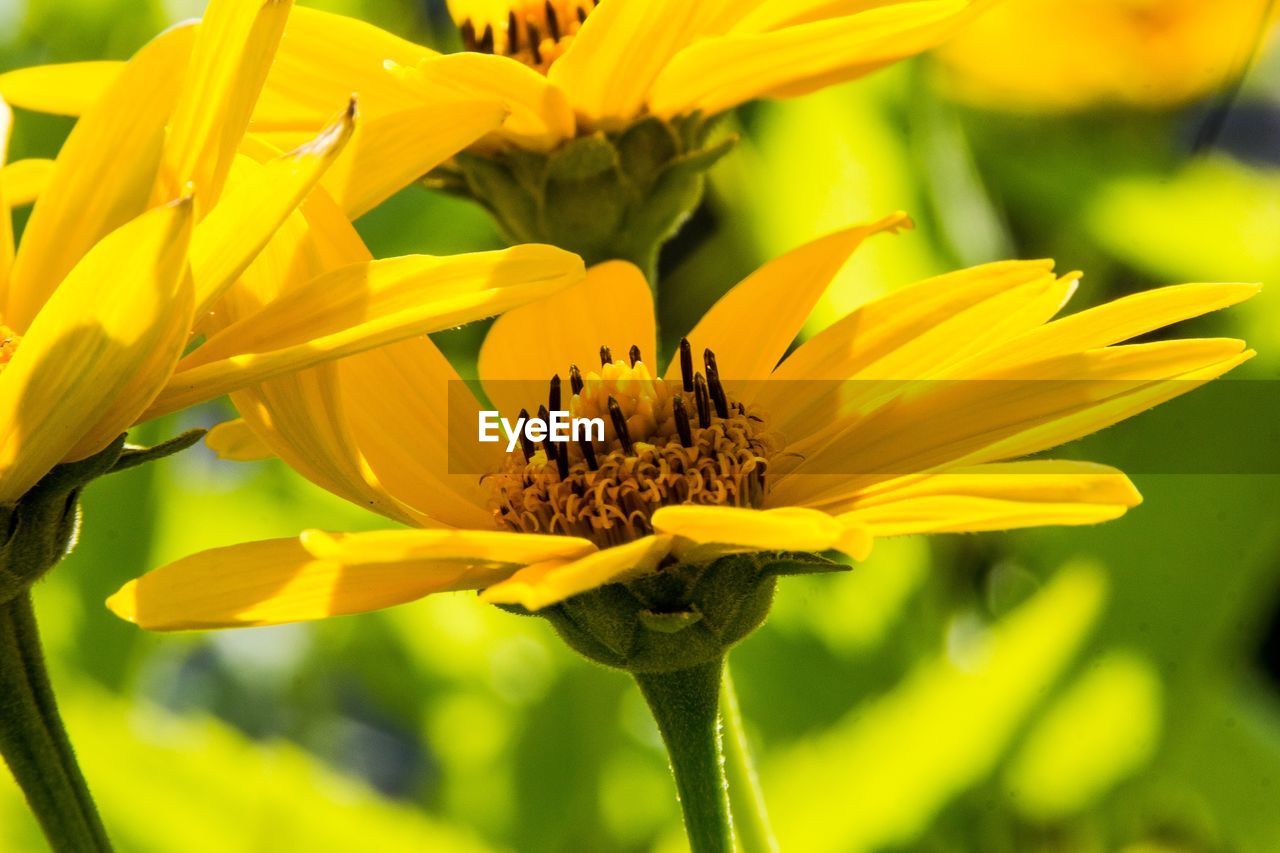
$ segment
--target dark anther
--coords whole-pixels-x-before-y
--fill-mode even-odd
[[[599,468],[597,459],[594,448],[590,440],[585,438],[580,438],[578,444],[590,471],[595,471]]]
[[[708,348],[704,353],[710,396],[717,414],[721,418],[729,418],[728,401],[718,374],[718,369],[714,353]]]
[[[606,346],[601,346],[600,351],[600,357],[602,366],[608,365],[612,363],[613,359],[610,348]]]
[[[512,54],[517,52],[519,48],[520,30],[519,30],[517,17],[515,11],[510,11],[508,18],[508,27],[507,31],[508,37],[507,53]]]
[[[693,446],[690,420],[682,397],[676,396],[673,400],[673,413],[679,438],[682,446],[688,448]]]
[[[561,380],[558,373],[551,378],[549,392],[548,407],[551,412],[562,411],[562,403]]]
[[[531,22],[527,22],[527,34],[529,39],[532,56],[535,64],[542,65],[543,59],[540,48],[541,34],[536,25]]]
[[[709,392],[706,380],[700,372],[695,377],[695,400],[697,408],[699,427],[704,429],[709,427],[711,423],[711,405]]]
[[[465,51],[475,51],[477,47],[477,40],[473,23],[469,19],[460,24],[460,33]]]
[[[640,349],[641,348],[632,343],[631,350],[626,354],[631,357],[631,366],[636,367],[636,362],[640,360]]]
[[[544,440],[543,445],[546,455],[549,460],[555,460],[557,457],[556,449],[551,439],[550,428],[550,424],[551,420],[549,412],[545,406],[540,406],[539,411],[539,417],[548,427],[548,434],[546,439]]]
[[[608,402],[608,408],[614,428],[625,454],[630,455],[633,451],[633,447],[625,417],[616,399],[611,396]]]
[[[577,12],[577,16],[580,24],[585,23],[588,14],[586,10],[578,6]]]
[[[680,355],[679,353],[683,391],[687,393],[694,390],[693,368],[692,353],[691,346],[687,338],[682,338],[680,344]]]
[[[552,0],[546,0],[545,5],[545,9],[548,32],[553,41],[557,41],[561,38],[561,33],[559,25],[558,14]]]
[[[570,371],[570,384],[572,393],[576,395],[581,393],[584,387],[584,383],[579,369],[576,364],[571,366]]]
[[[527,463],[531,459],[537,448],[522,427],[519,436],[523,453]],[[522,425],[528,421],[529,415],[527,409],[522,409],[519,414],[519,418]]]
[[[556,462],[558,474],[561,481],[567,480],[569,475],[569,467],[568,450],[567,446],[564,450],[556,455]]]
[[[490,54],[494,52],[494,45],[495,37],[492,28],[487,24],[479,39],[477,47],[479,51]]]

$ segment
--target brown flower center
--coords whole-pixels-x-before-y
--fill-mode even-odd
[[[628,361],[614,360],[607,347],[601,349],[601,368],[584,376],[575,364],[570,371],[570,400],[564,406],[560,376],[552,377],[548,405],[540,408],[539,415],[545,422],[550,412],[567,411],[571,418],[599,418],[605,425],[603,441],[579,436],[575,442],[534,442],[523,436],[521,450],[509,454],[501,470],[484,478],[497,524],[513,531],[583,536],[606,548],[652,533],[650,518],[658,508],[676,503],[760,507],[765,495],[768,460],[776,451],[776,442],[759,413],[727,396],[712,351],[705,352],[705,374],[694,372],[688,340],[681,342],[681,382],[675,383],[651,375],[634,345]]]
[[[452,0],[450,7],[458,24],[465,50],[508,56],[544,73],[555,60],[566,51],[573,37],[600,0],[514,0],[504,5],[474,0]]]

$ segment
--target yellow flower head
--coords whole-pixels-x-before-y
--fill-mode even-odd
[[[709,117],[752,99],[791,97],[856,78],[938,45],[994,0],[712,0],[704,3],[685,0],[509,0],[454,0],[449,4],[467,51],[446,56],[354,19],[304,8],[294,10],[252,119],[255,132],[279,143],[297,143],[300,133],[316,130],[337,102],[356,92],[367,120],[405,127],[424,120],[448,97],[501,103],[508,113],[502,127],[484,140],[484,146],[505,145],[548,152],[577,135],[617,128],[647,114],[670,119],[698,113]],[[74,113],[110,80],[114,63],[97,62],[62,66],[23,81],[24,104],[49,111]]]
[[[118,615],[151,629],[243,626],[316,618],[380,608],[444,590],[480,589],[483,600],[541,610],[618,582],[638,583],[728,554],[839,551],[860,560],[879,536],[1102,522],[1120,516],[1141,499],[1122,472],[1092,463],[1022,458],[1106,427],[1221,375],[1252,355],[1239,340],[1193,340],[1123,343],[1173,323],[1238,303],[1258,291],[1253,285],[1186,285],[1149,291],[1055,320],[1080,278],[1054,275],[1051,262],[1018,261],[989,264],[927,280],[865,305],[786,355],[812,308],[856,247],[869,236],[910,225],[901,214],[817,240],[769,263],[729,292],[694,326],[661,372],[645,356],[657,350],[651,291],[638,269],[622,261],[593,266],[584,281],[497,319],[482,348],[478,372],[492,406],[510,417],[542,409],[604,419],[605,434],[568,443],[525,441],[508,453],[504,445],[462,441],[449,424],[475,426],[482,407],[428,340],[414,340],[345,361],[335,382],[330,426],[308,421],[265,395],[242,391],[237,399],[246,420],[220,432],[217,443],[239,452],[258,443],[241,437],[246,428],[311,478],[354,501],[359,496],[331,471],[364,469],[421,529],[354,534],[307,532],[299,538],[244,544],[187,557],[129,584],[108,602]]]
[[[21,70],[0,75],[0,330],[0,505],[15,502],[58,463],[92,456],[141,420],[392,341],[488,316],[581,278],[581,260],[545,246],[453,258],[415,257],[373,261],[366,252],[341,271],[326,265],[332,243],[364,247],[337,205],[350,210],[378,202],[401,186],[404,169],[430,169],[502,122],[502,108],[477,101],[413,129],[414,156],[386,166],[386,152],[406,146],[404,129],[363,123],[348,95],[332,103],[327,124],[288,152],[245,134],[290,11],[289,2],[215,2],[200,22],[173,27],[144,47],[128,62],[106,69],[107,85],[77,90],[81,66]],[[80,118],[55,161],[4,162],[11,114],[5,100],[77,113]],[[36,202],[16,251],[10,213],[13,205]],[[363,161],[382,165],[361,169],[364,180],[353,185],[350,171]]]
[[[1160,108],[1178,105],[1229,85],[1244,68],[1275,22],[1274,4],[1260,0],[1007,0],[973,23],[938,52],[944,61],[945,83],[962,98],[997,109],[1066,110],[1110,104]]]

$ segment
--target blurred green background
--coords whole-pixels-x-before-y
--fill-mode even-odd
[[[786,580],[769,623],[735,652],[731,661],[783,849],[802,851],[1280,851],[1280,478],[1268,475],[1136,475],[1147,502],[1120,521],[1094,528],[883,542],[869,561],[842,575]],[[37,606],[70,730],[111,831],[122,851],[389,850],[645,851],[683,849],[677,809],[655,727],[627,678],[576,659],[542,622],[508,616],[462,592],[367,616],[219,634],[151,636],[113,618],[101,602],[125,580],[197,549],[317,527],[349,531],[384,526],[274,463],[232,464],[201,450],[95,483],[86,496],[82,546],[37,592]],[[1193,144],[1228,106],[1216,95],[1171,111],[1101,109],[1071,116],[1014,116],[958,105],[939,93],[944,72],[930,57],[796,102],[749,106],[732,119],[743,143],[715,169],[708,201],[663,256],[663,329],[678,335],[724,290],[763,260],[834,228],[903,208],[917,217],[917,231],[871,242],[853,262],[813,320],[816,329],[863,300],[934,272],[1000,257],[1056,256],[1060,270],[1085,269],[1080,306],[1154,284],[1202,280],[1280,281],[1280,61],[1263,55],[1209,145]],[[169,22],[201,11],[189,0],[0,0],[0,67],[126,55]],[[469,251],[501,243],[483,214],[468,204],[410,188],[357,224],[375,254]],[[1153,459],[1176,460],[1189,440],[1221,441],[1258,455],[1275,448],[1275,407],[1229,423],[1211,408],[1179,405],[1090,439],[1090,458],[1118,462],[1108,449],[1139,446]],[[1237,375],[1272,380],[1280,367],[1280,293],[1274,288],[1231,314],[1189,324],[1194,333],[1244,335],[1262,353]],[[454,38],[442,7],[406,0],[311,3],[365,18],[408,37],[448,47]],[[39,834],[8,774],[0,774],[0,850],[41,849]],[[51,155],[70,122],[20,113],[12,157]],[[215,405],[142,430],[151,440],[223,419],[229,410]],[[465,370],[481,330],[472,327],[439,337]]]

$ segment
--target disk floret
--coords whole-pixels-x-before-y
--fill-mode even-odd
[[[608,348],[602,348],[600,369],[583,374],[576,365],[571,366],[567,401],[559,375],[551,379],[548,404],[538,411],[544,419],[551,411],[567,411],[572,419],[599,418],[604,424],[603,441],[580,436],[574,442],[533,442],[523,437],[520,450],[509,454],[501,470],[485,478],[497,524],[513,531],[583,536],[606,548],[652,533],[650,517],[661,506],[686,503],[759,508],[766,493],[768,459],[778,450],[761,413],[729,397],[720,380],[714,354],[704,353],[705,372],[694,372],[689,343],[681,341],[681,380],[673,382],[654,375],[643,362],[639,348],[632,346],[627,360],[615,359]]]
[[[544,73],[555,60],[566,51],[575,34],[598,4],[598,0],[517,0],[508,4],[504,15],[491,9],[472,9],[473,2],[451,2],[464,45],[467,50],[508,56]]]

